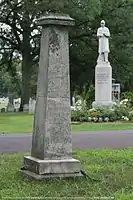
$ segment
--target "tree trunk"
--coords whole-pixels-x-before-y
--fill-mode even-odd
[[[23,112],[23,109],[25,104],[29,104],[29,90],[30,74],[32,65],[30,64],[32,63],[29,52],[26,51],[23,55],[22,68],[22,80],[21,95],[21,103],[19,111]]]
[[[27,5],[27,3],[26,2],[25,7],[26,9],[23,14],[23,23],[22,21],[21,26],[23,30],[23,39],[21,47],[22,57],[22,79],[21,96],[21,100],[20,111],[24,111],[23,110],[25,104],[29,104],[29,88],[30,76],[32,65],[31,47],[30,41],[31,39],[31,31],[30,27],[31,23],[30,16]]]

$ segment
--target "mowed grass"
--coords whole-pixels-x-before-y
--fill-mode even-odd
[[[11,114],[13,113],[9,113],[7,114],[1,114],[0,117],[0,133],[32,133],[33,125],[33,118],[34,116],[29,114],[21,113],[17,113]]]
[[[110,149],[83,151],[77,151],[73,153],[73,158],[78,158],[81,162],[82,166],[82,170],[85,170],[92,179],[86,178],[85,177],[74,179],[68,179],[62,180],[56,179],[47,181],[43,181],[39,182],[32,180],[32,181],[28,179],[23,177],[19,170],[22,166],[23,158],[24,154],[2,155],[0,157],[0,199],[21,199],[32,198],[37,199],[37,197],[40,199],[53,199],[74,199],[78,200],[78,197],[82,197],[82,199],[107,199],[111,200],[115,197],[116,200],[133,200],[133,148],[118,150],[108,150]]]
[[[33,120],[34,116],[29,114],[21,113],[8,114],[10,113],[6,114],[1,114],[0,117],[0,133],[32,133],[33,127]],[[79,132],[100,131],[119,130],[132,130],[133,128],[133,123],[125,123],[115,122],[113,123],[85,123],[77,125],[72,125],[72,131],[75,132]]]

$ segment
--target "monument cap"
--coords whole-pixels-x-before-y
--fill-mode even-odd
[[[53,13],[47,13],[41,17],[37,20],[37,25],[41,26],[48,25],[55,25],[74,26],[75,24],[75,20],[72,18],[67,14]]]

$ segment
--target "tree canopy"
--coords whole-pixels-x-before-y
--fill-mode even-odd
[[[71,90],[72,94],[76,89],[80,94],[85,86],[88,87],[94,83],[94,71],[98,54],[98,42],[96,36],[96,31],[100,24],[100,20],[104,19],[111,32],[110,47],[111,45],[110,61],[113,68],[113,76],[117,81],[121,83],[122,90],[132,91],[133,85],[132,78],[133,80],[133,41],[132,43],[133,33],[132,29],[133,21],[133,0],[59,0],[0,0],[0,42],[1,66],[6,66],[12,77],[16,77],[17,68],[11,63],[16,59],[21,61],[22,80],[21,95],[22,100],[21,105],[21,110],[23,110],[23,105],[28,103],[29,97],[31,94],[32,96],[30,87],[36,86],[36,78],[38,63],[40,44],[40,39],[41,29],[37,27],[36,20],[47,11],[67,13],[76,20],[75,28],[70,28],[70,57],[71,79]]]

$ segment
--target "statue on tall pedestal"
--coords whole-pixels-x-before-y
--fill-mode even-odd
[[[106,27],[105,26],[105,22],[103,19],[101,22],[101,26],[102,27],[98,28],[97,32],[97,36],[99,39],[99,56],[97,61],[98,63],[100,62],[104,62],[108,63],[108,54],[110,51],[109,46],[109,42],[110,32],[108,28]]]
[[[114,104],[112,100],[112,68],[108,60],[108,55],[110,51],[109,46],[109,41],[110,33],[109,29],[105,26],[105,22],[103,19],[101,22],[101,26],[97,31],[97,36],[99,40],[99,47],[98,52],[99,50],[99,56],[97,62],[97,64],[95,70],[95,100],[92,105],[94,109],[95,108],[104,108],[108,109],[112,108]]]

